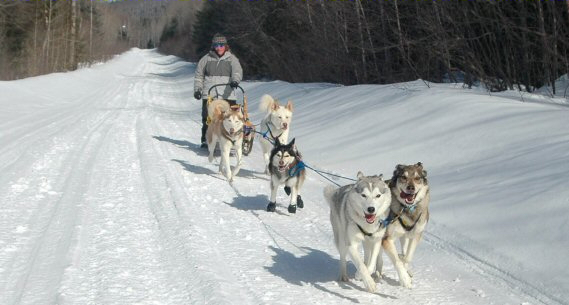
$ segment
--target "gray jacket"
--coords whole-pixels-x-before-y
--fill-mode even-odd
[[[225,84],[232,81],[241,82],[243,74],[242,68],[237,57],[228,50],[222,57],[218,57],[215,51],[211,51],[200,59],[196,68],[194,84],[194,92],[201,91],[204,98],[206,98],[209,90],[212,86],[219,84]],[[231,99],[235,100],[236,96],[233,89],[228,85],[224,87],[221,86],[214,88],[210,94],[214,97],[219,97],[225,99]]]

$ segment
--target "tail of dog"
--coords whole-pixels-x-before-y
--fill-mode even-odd
[[[225,100],[221,100],[217,99],[219,100],[214,100],[210,103],[208,105],[208,115],[212,120],[216,118],[218,116],[214,113],[216,112],[216,107],[219,107],[219,111],[222,113],[228,111],[230,108],[229,104]]]
[[[263,95],[260,102],[259,109],[261,112],[269,114],[276,106],[278,109],[279,104],[278,101],[274,100],[270,95],[266,94],[264,95]]]
[[[325,187],[323,193],[326,200],[330,206],[332,206],[334,201],[333,198],[337,188],[331,185],[329,185]]]

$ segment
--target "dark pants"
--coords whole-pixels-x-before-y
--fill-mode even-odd
[[[207,122],[208,110],[207,99],[203,99],[202,102],[202,128],[201,139],[201,143],[206,143]],[[236,100],[226,100],[229,104],[231,106],[236,105]]]

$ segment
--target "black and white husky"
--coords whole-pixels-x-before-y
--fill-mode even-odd
[[[394,171],[392,178],[388,181],[392,196],[389,219],[389,224],[383,241],[382,246],[386,253],[393,263],[397,271],[400,283],[403,287],[411,288],[411,274],[409,271],[409,264],[412,260],[417,246],[422,237],[424,231],[429,219],[429,213],[430,191],[427,176],[427,172],[423,167],[422,163],[419,162],[413,165],[397,165]],[[381,274],[383,262],[380,255],[377,262],[378,272]],[[399,256],[395,244],[395,240],[399,240],[401,245],[401,253]]]
[[[303,202],[300,194],[300,190],[304,182],[306,175],[304,165],[302,162],[300,154],[295,145],[295,139],[286,145],[280,143],[278,136],[275,140],[275,144],[271,152],[268,167],[271,178],[271,192],[270,201],[267,207],[267,211],[272,212],[276,211],[276,195],[279,186],[285,184],[285,190],[291,197],[288,209],[288,213],[295,213],[297,206],[303,208]]]
[[[375,270],[376,261],[380,252],[381,242],[386,229],[382,221],[387,218],[391,201],[391,195],[389,187],[382,179],[382,175],[376,176],[365,176],[358,171],[356,183],[337,188],[329,186],[324,189],[324,195],[330,206],[330,218],[336,246],[340,254],[340,281],[349,281],[346,266],[346,256],[350,255],[368,291],[373,293],[376,289],[376,284],[371,275]],[[359,246],[363,242],[364,260],[360,257]]]

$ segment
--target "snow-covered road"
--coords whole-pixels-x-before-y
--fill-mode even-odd
[[[321,195],[326,182],[311,171],[303,192],[306,207],[293,216],[286,212],[287,199],[284,192],[279,192],[277,213],[265,213],[269,192],[269,179],[262,173],[264,166],[258,145],[246,159],[240,174],[231,186],[217,171],[217,161],[209,164],[206,151],[199,148],[200,104],[192,98],[194,65],[150,50],[134,49],[103,65],[70,73],[56,74],[11,82],[0,82],[0,110],[0,304],[344,304],[349,303],[378,304],[567,304],[567,286],[552,290],[537,285],[514,272],[518,266],[507,266],[508,259],[481,247],[476,255],[462,245],[460,234],[451,234],[435,213],[413,263],[414,287],[410,290],[399,287],[395,270],[387,263],[386,279],[378,283],[378,293],[368,294],[358,280],[347,283],[337,283],[338,254],[333,244],[328,208]],[[299,88],[285,83],[252,82],[243,85],[249,93],[251,112],[257,112],[257,102],[263,93],[285,96],[287,91],[334,90],[338,87],[314,84]],[[310,142],[300,137],[310,132],[314,138],[329,138],[335,131],[314,135],[307,122],[318,122],[317,103],[304,103],[294,115],[292,128],[297,133],[300,150]],[[325,169],[345,147],[338,145],[335,150],[328,146],[325,153],[318,155],[314,146],[306,154]],[[353,177],[358,169],[372,175],[381,170],[375,164],[356,168],[348,166],[328,169],[338,171],[344,169]],[[390,161],[384,172],[388,177],[395,163]],[[253,120],[259,121],[262,114],[254,113]],[[364,122],[373,124],[374,119],[363,118]],[[365,151],[371,158],[376,151]]]

